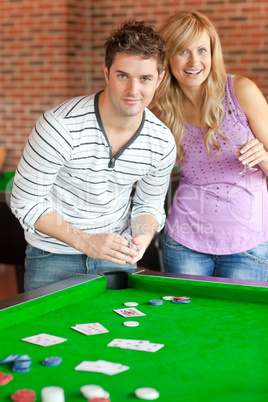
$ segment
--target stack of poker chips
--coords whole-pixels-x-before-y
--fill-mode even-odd
[[[22,390],[18,390],[13,394],[11,395],[10,399],[14,402],[34,402],[37,400],[35,391],[34,391],[30,389],[20,389]]]
[[[177,296],[179,297],[173,296],[163,296],[162,299],[165,300],[170,301],[176,304],[186,304],[191,302],[190,297],[186,296]]]
[[[149,300],[149,304],[154,306],[158,306],[163,305],[163,300],[157,299],[151,299],[153,300]]]
[[[101,386],[97,385],[86,385],[82,386],[80,390],[81,390],[83,397],[87,399],[88,401],[89,402],[110,402],[110,396],[109,392],[104,390]]]
[[[30,367],[32,362],[31,359],[31,357],[27,355],[23,355],[13,354],[11,355],[10,355],[0,361],[0,364],[12,363],[12,371],[18,373],[25,373],[30,371]]]
[[[42,365],[49,367],[55,367],[61,364],[63,359],[60,357],[47,357],[42,361]]]
[[[13,380],[13,376],[9,374],[3,373],[5,372],[0,372],[0,387],[1,385],[5,385],[7,384],[11,381]]]
[[[156,389],[148,387],[142,387],[144,388],[139,388],[135,390],[135,396],[140,399],[147,400],[153,400],[158,399],[160,395],[158,391]]]
[[[172,301],[173,303],[178,304],[186,304],[191,302],[190,297],[182,296],[180,297],[174,297]]]
[[[31,357],[27,355],[23,355],[16,357],[13,361],[12,367],[12,371],[18,373],[25,373],[30,371],[31,367],[30,367],[32,362],[31,359]]]
[[[50,387],[45,387],[41,389],[41,398],[42,402],[64,402],[65,400],[64,393],[64,389],[60,387],[52,386],[48,386]]]

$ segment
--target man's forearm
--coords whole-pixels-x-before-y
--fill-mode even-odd
[[[45,214],[35,222],[35,229],[40,232],[47,235],[57,239],[79,251],[84,252],[85,244],[85,233],[69,224],[61,218],[54,212],[50,212]]]
[[[154,217],[150,215],[140,215],[132,220],[131,224],[132,234],[132,242],[136,245],[137,249],[137,256],[132,258],[132,263],[135,263],[141,260],[147,248],[152,240],[159,225],[158,221]]]
[[[37,220],[35,224],[35,229],[47,235],[55,238],[61,241],[88,256],[95,259],[103,259],[114,263],[123,265],[126,263],[131,263],[137,254],[135,250],[132,250],[127,247],[127,241],[118,234],[110,233],[92,233],[90,234],[82,231],[74,227],[63,220],[54,212],[49,212]]]
[[[140,215],[132,220],[131,225],[132,233],[132,237],[135,238],[139,236],[145,236],[148,241],[146,247],[147,248],[154,236],[157,229],[159,225],[158,221],[152,216],[150,215]]]

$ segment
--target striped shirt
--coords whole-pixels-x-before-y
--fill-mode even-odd
[[[33,246],[49,252],[69,254],[80,252],[62,242],[35,230],[35,222],[44,214],[54,211],[64,220],[73,226],[88,233],[115,233],[122,234],[130,225],[130,219],[146,214],[153,216],[159,223],[158,231],[162,228],[165,222],[164,202],[169,182],[169,177],[175,161],[176,153],[175,143],[171,131],[146,108],[143,114],[143,120],[137,132],[125,146],[113,157],[111,147],[100,118],[98,106],[99,94],[74,98],[47,112],[40,117],[31,133],[16,171],[11,200],[11,209],[24,228],[26,241]],[[136,192],[132,198],[134,183]]]

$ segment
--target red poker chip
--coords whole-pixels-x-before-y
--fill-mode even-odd
[[[8,384],[12,379],[13,381],[13,376],[11,374],[7,374],[3,372],[0,372],[0,385],[4,385]]]
[[[185,300],[186,298],[186,300],[190,299],[190,297],[182,296],[180,297],[175,297],[172,299],[179,300]]]
[[[110,402],[110,398],[106,398],[102,397],[98,398],[95,397],[88,399],[88,402]]]
[[[35,391],[28,389],[17,390],[14,394],[11,395],[10,399],[15,402],[32,402],[36,401],[36,395]]]

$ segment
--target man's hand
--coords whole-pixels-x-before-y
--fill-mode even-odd
[[[129,262],[131,265],[142,259],[143,255],[151,241],[151,237],[140,235],[136,236],[138,237],[132,238],[133,245],[134,243],[137,248],[136,252],[136,256],[131,257],[131,262]]]
[[[117,234],[106,233],[104,234],[85,234],[85,243],[81,251],[91,258],[106,260],[115,263],[123,265],[127,263],[133,264],[137,256],[137,251],[133,250],[128,247],[128,241],[119,235]]]
[[[50,212],[39,218],[35,225],[35,229],[41,232],[58,239],[91,258],[106,260],[121,265],[128,263],[132,265],[141,259],[146,249],[149,245],[153,237],[158,226],[157,220],[153,217],[149,215],[142,215],[132,220],[131,227],[133,236],[132,241],[137,247],[136,251],[128,247],[128,241],[118,234],[109,233],[97,234],[88,234],[74,227],[63,220],[54,212]]]
[[[142,215],[133,219],[131,223],[132,233],[132,242],[136,245],[137,249],[136,253],[138,254],[134,257],[131,257],[132,261],[130,264],[133,264],[140,260],[143,257],[144,253],[149,245],[155,234],[155,232],[159,225],[158,221],[154,217],[150,215]]]
[[[88,234],[74,227],[63,220],[54,212],[51,212],[44,215],[36,222],[35,226],[36,230],[56,238],[88,256],[92,258],[106,260],[115,263],[123,265],[127,263],[133,264],[133,260],[136,256],[137,252],[129,248],[127,240],[117,234],[108,233],[100,234]]]

